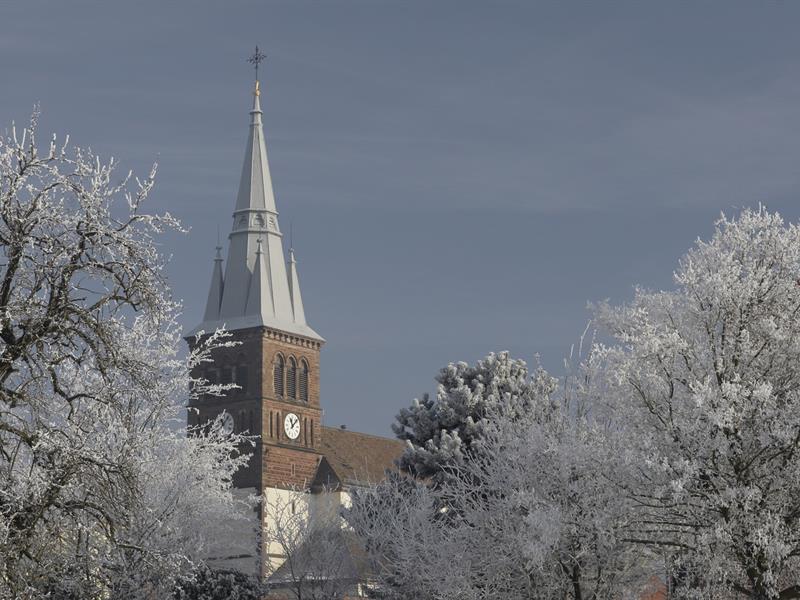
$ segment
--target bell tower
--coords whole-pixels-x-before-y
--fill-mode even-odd
[[[204,423],[224,411],[232,417],[226,420],[234,430],[258,436],[250,464],[236,476],[235,486],[262,491],[266,488],[305,488],[310,485],[320,460],[319,449],[322,431],[319,385],[319,358],[324,339],[307,325],[293,249],[289,249],[289,261],[285,257],[263,132],[259,82],[256,77],[247,143],[239,188],[234,208],[232,228],[228,238],[227,261],[223,260],[221,247],[217,247],[203,322],[186,334],[187,342],[192,345],[198,333],[208,334],[224,326],[238,345],[214,350],[212,364],[198,367],[196,375],[216,383],[236,383],[239,387],[221,397],[207,396],[194,400],[189,415],[190,424]],[[256,65],[264,58],[256,50]]]

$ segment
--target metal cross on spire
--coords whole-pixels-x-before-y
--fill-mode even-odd
[[[254,54],[247,59],[247,63],[248,62],[254,65],[255,73],[255,78],[258,82],[258,72],[259,64],[266,59],[266,55],[259,50],[258,45],[255,48]]]

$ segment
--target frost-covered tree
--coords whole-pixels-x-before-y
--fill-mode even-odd
[[[643,543],[673,549],[674,580],[682,596],[695,598],[724,597],[734,591],[758,600],[800,599],[800,228],[761,208],[743,211],[737,218],[720,218],[710,242],[699,241],[682,260],[675,275],[676,290],[662,293],[638,290],[631,304],[619,308],[599,307],[598,318],[618,340],[619,346],[607,349],[610,376],[617,381],[612,396],[628,420],[630,445],[639,452],[641,469],[638,485],[629,489],[639,506],[639,531],[633,537]]]
[[[0,597],[21,599],[42,597],[119,598],[163,597],[177,575],[202,554],[208,529],[200,526],[234,516],[237,504],[230,492],[231,474],[245,459],[233,453],[242,440],[226,435],[217,424],[190,437],[175,424],[182,420],[179,401],[191,383],[189,368],[208,357],[219,336],[213,336],[187,359],[179,358],[180,335],[155,238],[164,230],[179,227],[171,216],[144,213],[142,205],[152,188],[155,168],[145,180],[116,179],[114,160],[104,162],[92,152],[50,142],[41,153],[37,145],[35,117],[18,138],[15,128],[0,143]],[[204,382],[193,382],[203,392]]]
[[[421,400],[415,399],[411,406],[400,411],[392,428],[398,438],[408,442],[407,448],[400,460],[401,468],[420,477],[438,479],[443,472],[443,467],[463,465],[466,457],[473,453],[491,419],[498,415],[513,420],[536,408],[553,388],[554,382],[541,368],[531,377],[525,362],[511,357],[507,351],[496,354],[491,354],[473,366],[464,362],[452,363],[441,370],[436,379],[438,385],[435,399],[425,394]]]
[[[630,466],[626,459],[626,442],[616,413],[605,410],[603,399],[606,390],[600,357],[594,354],[563,378],[558,389],[549,394],[547,410],[529,411],[519,419],[496,417],[481,441],[481,452],[457,470],[442,492],[447,494],[446,505],[456,507],[456,526],[464,532],[463,546],[471,541],[470,563],[486,565],[476,575],[466,572],[470,587],[482,593],[473,597],[546,598],[597,600],[605,598],[637,598],[644,582],[657,570],[651,554],[628,543],[632,507],[618,482],[630,479]],[[495,589],[488,596],[483,588],[486,581],[494,581]]]
[[[413,598],[427,600],[440,597],[437,591],[449,588],[454,568],[460,573],[464,549],[451,542],[450,531],[438,522],[446,517],[440,510],[439,499],[433,487],[410,477],[390,472],[384,481],[368,488],[352,490],[352,505],[345,512],[345,520],[362,541],[375,572],[376,596],[390,599]],[[444,563],[448,568],[442,569]]]
[[[180,577],[176,583],[176,588],[173,594],[173,600],[263,600],[265,591],[257,579],[236,571],[222,570],[214,570],[205,565],[200,565],[197,569]]]
[[[440,384],[439,398],[447,402],[448,425],[459,430],[449,411],[455,397],[458,407],[481,405],[480,411],[459,410],[473,433],[469,451],[434,463],[440,476],[422,480],[395,474],[371,489],[356,492],[346,519],[362,538],[380,576],[381,588],[390,598],[485,599],[491,598],[596,600],[612,597],[634,597],[640,584],[653,572],[646,555],[626,542],[631,506],[614,480],[628,477],[613,412],[593,409],[606,387],[593,356],[556,388],[555,381],[540,370],[531,379],[523,362],[503,354],[491,355],[472,369],[460,364],[449,371],[477,374],[466,380],[454,377],[454,392]],[[434,446],[417,437],[427,460]],[[426,403],[425,414],[440,414],[434,401]],[[492,388],[499,391],[484,395],[489,401],[481,401],[484,389]],[[413,445],[407,455],[415,456]]]

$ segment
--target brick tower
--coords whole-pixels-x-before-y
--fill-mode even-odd
[[[198,331],[211,332],[223,325],[240,345],[215,350],[211,366],[199,367],[199,375],[213,382],[238,384],[239,388],[221,397],[208,396],[194,400],[189,423],[203,423],[225,411],[231,417],[225,417],[227,426],[259,436],[250,466],[236,475],[235,486],[254,489],[260,493],[268,489],[304,489],[310,486],[321,459],[319,450],[322,434],[319,386],[319,365],[320,349],[324,341],[306,322],[293,250],[289,248],[289,261],[284,261],[284,252],[262,128],[259,84],[256,80],[248,140],[229,240],[228,255],[223,274],[222,248],[218,246],[203,322],[188,333],[187,340],[191,345]]]

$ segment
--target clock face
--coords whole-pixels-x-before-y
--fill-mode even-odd
[[[229,434],[233,432],[234,428],[234,421],[232,415],[226,412],[221,415],[221,428],[224,433]]]
[[[287,437],[292,440],[296,439],[300,433],[300,420],[298,416],[293,413],[288,413],[284,420],[284,429]]]

